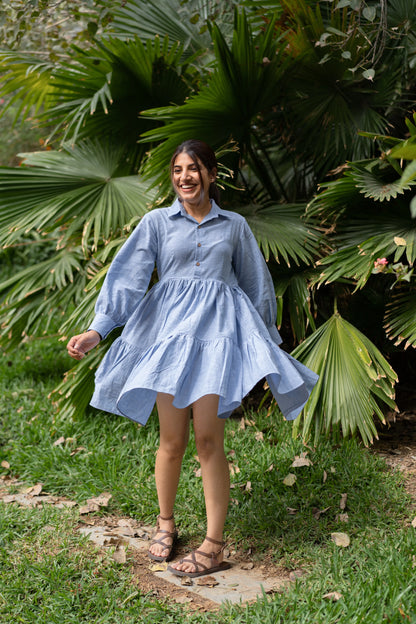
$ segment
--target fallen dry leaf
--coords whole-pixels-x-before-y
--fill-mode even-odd
[[[297,479],[296,475],[292,473],[290,473],[283,479],[283,483],[288,486],[291,487],[294,485]]]
[[[288,514],[290,515],[294,515],[296,514],[298,510],[295,508],[287,507]]]
[[[42,491],[43,486],[39,483],[34,486],[33,487],[30,493],[31,496],[39,496]]]
[[[313,465],[311,461],[308,458],[300,456],[295,456],[295,459],[291,465],[293,467],[300,467],[309,466]]]
[[[321,515],[327,512],[330,508],[331,507],[328,507],[322,510],[316,509],[313,510],[314,513],[313,514],[315,519],[319,519]]]
[[[87,499],[87,504],[96,505],[100,507],[104,506],[108,506],[109,502],[112,497],[112,494],[108,492],[104,492],[99,495],[100,496],[89,498],[91,499]]]
[[[87,503],[89,504],[80,507],[79,510],[79,515],[83,515],[96,512],[99,511],[100,507],[98,504]]]
[[[16,495],[13,494],[9,495],[3,496],[1,500],[5,503],[7,504],[8,503],[15,502],[16,498]]]
[[[193,584],[193,583],[192,579],[188,576],[183,576],[185,577],[181,577],[181,585],[186,586],[192,586]]]
[[[247,419],[245,419],[245,424],[248,426],[255,426],[255,421],[250,419],[245,418]]]
[[[323,483],[325,483],[327,479],[327,473],[324,469],[323,476]]]
[[[331,538],[334,543],[338,546],[344,547],[348,547],[350,544],[350,540],[349,536],[345,533],[341,532],[333,532],[335,533],[331,533]]]
[[[412,521],[411,525],[415,528],[416,528],[416,516]]]
[[[1,467],[6,468],[4,469],[9,469],[10,467],[10,463],[5,460],[4,459],[1,463]]]
[[[88,450],[84,447],[76,447],[70,454],[70,456],[73,456],[77,454],[82,451],[86,451]]]
[[[344,514],[339,514],[336,516],[336,520],[340,522],[348,523],[349,522],[349,518],[348,513],[342,513]]]
[[[30,486],[21,490],[21,493],[25,495],[35,496],[39,496],[42,490],[42,484],[37,484],[34,486]]]
[[[240,421],[239,428],[240,430],[244,430],[245,428],[245,422],[244,418],[241,418]]]
[[[196,469],[194,471],[195,476],[198,477],[198,478],[202,476],[202,469],[200,468]]]
[[[120,564],[122,564],[126,563],[127,559],[126,554],[126,550],[125,546],[121,545],[115,549],[115,550],[112,556],[113,560]]]
[[[62,436],[56,440],[53,444],[53,446],[57,446],[61,445],[65,443],[65,438],[66,437]]]
[[[345,510],[347,502],[347,497],[348,497],[347,493],[343,493],[341,496],[340,504],[340,508],[341,510]]]
[[[334,601],[334,602],[339,600],[344,597],[343,596],[341,593],[334,591],[335,592],[330,592],[324,595],[323,596],[324,599],[326,599]]]
[[[252,570],[254,567],[254,563],[252,562],[242,563],[241,568],[243,570]]]
[[[251,481],[246,482],[245,491],[250,491],[252,490],[252,486]]]
[[[258,441],[262,441],[264,440],[264,436],[263,432],[259,431],[255,433],[255,439]]]
[[[206,576],[199,578],[196,582],[196,584],[200,586],[213,587],[219,584],[219,580],[218,582],[213,576]]]
[[[235,464],[229,463],[229,468],[231,476],[232,475],[240,473],[240,471],[239,467]]]
[[[150,571],[155,572],[162,571],[162,572],[167,570],[168,564],[165,560],[164,562],[156,563],[151,565],[149,568]]]

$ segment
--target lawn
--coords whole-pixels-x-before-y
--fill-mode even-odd
[[[278,411],[262,409],[259,413],[248,412],[227,422],[226,449],[231,466],[232,498],[226,528],[226,541],[246,553],[258,565],[264,558],[288,569],[305,569],[308,573],[282,593],[259,598],[254,604],[240,606],[224,605],[216,613],[192,612],[189,607],[142,593],[130,565],[121,565],[75,531],[79,521],[79,507],[64,510],[51,506],[30,509],[0,502],[0,622],[33,624],[102,623],[210,622],[255,624],[303,623],[308,624],[368,624],[416,622],[416,530],[411,524],[414,514],[404,488],[402,474],[387,468],[384,461],[355,441],[347,441],[335,447],[324,441],[315,449],[292,439],[290,423],[284,422]],[[0,460],[4,484],[10,476],[29,486],[42,482],[44,491],[80,502],[106,491],[113,495],[106,513],[130,516],[147,524],[153,524],[157,510],[153,468],[158,436],[155,414],[144,429],[120,417],[92,411],[76,421],[64,420],[46,397],[71,363],[61,343],[47,339],[25,344],[13,353],[0,353]],[[196,541],[204,535],[204,505],[195,447],[191,439],[185,458],[175,517],[184,541]],[[347,533],[351,544],[345,548],[331,540],[331,533]],[[338,600],[324,597],[336,591]]]

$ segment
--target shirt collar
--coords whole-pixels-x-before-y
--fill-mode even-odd
[[[194,219],[188,215],[182,203],[179,198],[176,198],[175,202],[167,209],[169,218],[173,218],[182,216],[191,220],[194,221]],[[220,208],[213,199],[210,199],[211,204],[211,208],[210,212],[206,215],[201,223],[205,223],[210,220],[220,217],[228,218],[227,213]]]

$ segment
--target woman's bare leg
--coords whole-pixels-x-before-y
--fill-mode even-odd
[[[173,518],[169,520],[162,520],[172,516],[179,480],[183,456],[186,449],[189,437],[189,408],[179,409],[173,406],[173,395],[159,393],[157,397],[157,405],[160,427],[160,441],[155,464],[155,477],[160,511],[159,528],[170,532],[174,531],[175,524]],[[149,549],[152,554],[163,557],[169,553],[161,544],[151,544]],[[165,544],[172,543],[172,538],[166,537],[165,533],[156,533],[155,539],[163,538]]]
[[[223,538],[223,531],[229,503],[230,480],[228,463],[224,450],[224,436],[225,420],[218,418],[217,414],[219,397],[215,395],[206,395],[193,404],[193,420],[196,444],[201,467],[207,518],[207,530],[206,535],[212,539],[221,542]],[[198,550],[208,553],[219,551],[221,547],[204,540]],[[194,564],[175,562],[171,567],[186,572],[196,572]],[[209,566],[209,559],[202,556],[196,555],[196,561]],[[217,557],[218,562],[222,562],[222,551]]]

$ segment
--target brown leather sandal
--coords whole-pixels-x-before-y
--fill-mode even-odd
[[[153,554],[149,548],[148,555],[150,559],[160,562],[169,561],[172,557],[173,553],[173,549],[178,536],[178,533],[176,527],[172,533],[166,530],[160,529],[160,519],[167,521],[168,520],[172,520],[174,516],[173,515],[167,518],[157,515],[157,522],[155,532],[158,533],[164,533],[164,535],[158,539],[153,538],[151,541],[150,546],[157,543],[162,545],[164,550],[168,550],[169,552],[166,556],[158,555]],[[166,544],[164,540],[169,538],[173,539],[171,544]]]
[[[221,547],[218,551],[214,551],[210,553],[206,553],[200,550],[193,551],[190,556],[180,560],[179,563],[190,563],[194,566],[195,570],[194,572],[187,572],[173,568],[172,566],[168,566],[168,570],[173,574],[180,577],[185,576],[193,578],[225,570],[230,568],[231,564],[227,562],[218,563],[217,556],[225,549],[225,542],[221,542],[213,539],[206,536],[206,540]],[[196,561],[196,554],[201,555],[209,559],[212,565],[208,566]]]

